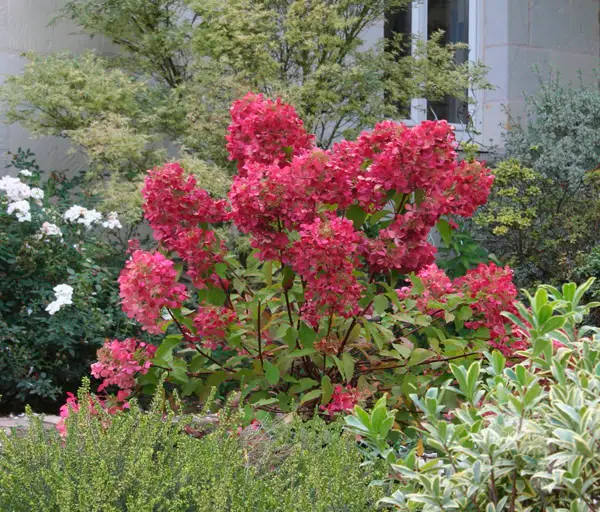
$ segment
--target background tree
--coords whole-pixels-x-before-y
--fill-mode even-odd
[[[383,19],[386,9],[407,7],[407,0],[169,0],[69,0],[57,19],[71,19],[91,35],[104,35],[121,48],[117,56],[105,58],[90,52],[76,57],[67,53],[50,55],[28,54],[29,62],[22,75],[9,77],[1,92],[10,122],[19,122],[38,135],[56,135],[70,138],[88,157],[91,178],[111,176],[104,180],[105,194],[123,209],[132,186],[124,187],[122,181],[137,182],[145,170],[165,160],[168,154],[176,154],[213,194],[222,195],[227,188],[228,171],[232,169],[223,145],[231,101],[251,90],[282,98],[294,104],[321,147],[326,148],[342,136],[350,137],[381,118],[398,116],[398,105],[406,104],[411,97],[427,97],[433,100],[451,96],[465,98],[467,89],[485,86],[483,66],[472,63],[455,64],[454,54],[459,45],[442,45],[440,33],[427,42],[417,43],[410,57],[403,51],[411,41],[400,37],[368,47],[363,39],[366,29]],[[129,220],[136,219],[138,208],[129,208]]]

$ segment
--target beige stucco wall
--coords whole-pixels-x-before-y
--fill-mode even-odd
[[[32,51],[47,53],[68,50],[78,54],[86,49],[93,49],[101,53],[108,53],[115,49],[108,42],[101,38],[92,39],[88,36],[80,33],[77,27],[70,23],[62,22],[50,27],[49,23],[66,0],[0,0],[0,83],[6,75],[20,73],[26,61],[22,56],[23,52]],[[79,154],[68,154],[69,144],[63,139],[46,137],[38,139],[32,139],[27,132],[17,125],[8,126],[0,117],[0,176],[7,171],[4,169],[7,158],[7,151],[16,151],[17,147],[30,148],[36,153],[41,169],[74,170],[86,164]]]
[[[480,51],[480,56],[484,63],[490,67],[489,80],[497,89],[483,93],[483,139],[492,139],[494,143],[501,145],[502,139],[501,134],[507,123],[507,107],[516,118],[523,113],[524,95],[534,93],[538,85],[538,78],[532,69],[535,65],[546,77],[551,69],[560,73],[562,80],[568,83],[577,80],[580,69],[588,80],[592,70],[600,65],[600,0],[479,0],[483,9],[483,26]]]

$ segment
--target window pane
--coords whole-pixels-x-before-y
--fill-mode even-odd
[[[468,15],[468,0],[428,0],[428,37],[437,30],[445,31],[444,41],[449,43],[463,42],[467,44],[469,40],[468,29],[469,24]],[[466,123],[468,119],[468,103],[452,98],[447,98],[446,100],[435,102],[428,102],[428,119],[444,119],[454,123]],[[456,52],[456,60],[459,64],[468,61],[468,49]]]
[[[395,35],[400,34],[404,35],[403,40],[408,43],[412,27],[412,5],[410,4],[401,9],[399,8],[387,10],[385,15],[384,34],[385,39],[389,40],[393,39]],[[410,55],[410,49],[408,45],[404,54],[406,55]]]
[[[387,42],[391,42],[398,35],[403,35],[402,40],[405,44],[397,54],[398,58],[409,56],[411,52],[410,45],[410,38],[412,27],[412,2],[403,8],[388,9],[385,14],[384,35]],[[410,102],[406,103],[402,102],[395,105],[398,109],[397,116],[404,119],[410,118]],[[386,94],[386,98],[389,102],[389,95]]]

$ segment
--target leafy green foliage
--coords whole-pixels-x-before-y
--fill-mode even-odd
[[[17,512],[35,510],[135,511],[272,511],[361,512],[374,509],[384,490],[368,486],[369,480],[382,476],[381,467],[360,468],[362,457],[352,437],[342,432],[342,424],[327,424],[317,419],[302,424],[298,419],[237,430],[239,416],[223,411],[215,427],[201,418],[176,417],[168,407],[165,412],[163,402],[156,398],[150,412],[144,412],[133,402],[129,411],[108,417],[100,408],[92,413],[85,407],[67,419],[67,436],[62,440],[56,432],[44,430],[39,418],[31,417],[32,426],[24,435],[1,436],[0,461],[0,509]],[[90,396],[82,390],[79,403],[88,403]]]
[[[75,200],[86,201],[81,195],[71,196],[77,180],[68,181],[58,173],[53,173],[48,181],[43,184],[46,196],[42,206],[32,205],[32,222],[18,222],[14,215],[7,215],[5,197],[0,197],[0,328],[0,390],[2,410],[18,410],[27,402],[38,408],[56,409],[66,390],[76,391],[82,376],[89,372],[89,365],[105,338],[118,332],[132,332],[133,326],[121,311],[116,278],[125,253],[112,245],[107,238],[94,231],[78,232],[78,228],[64,222],[60,214]],[[54,298],[53,287],[64,282],[74,288],[73,304],[65,307],[52,316],[44,309]],[[18,169],[29,169],[34,175],[31,179],[34,185],[40,185],[40,172],[30,152],[18,152],[11,163]],[[62,226],[62,236],[40,236],[41,224],[48,221]]]
[[[481,228],[479,234],[485,237],[485,247],[513,266],[519,283],[524,286],[542,282],[559,282],[570,279],[580,253],[586,254],[597,242],[596,228],[600,212],[598,198],[596,170],[600,161],[600,150],[598,145],[600,96],[597,86],[562,84],[558,76],[545,79],[540,78],[538,90],[535,95],[526,97],[525,118],[522,123],[515,121],[506,134],[506,149],[509,160],[500,163],[496,170],[496,182],[487,206],[474,219]]]
[[[475,237],[475,235],[469,227],[464,223],[459,224],[456,229],[452,229],[446,220],[441,220],[437,225],[438,232],[440,233],[441,239],[438,249],[438,256],[436,260],[436,264],[445,271],[448,276],[452,278],[456,278],[465,275],[468,270],[475,267],[481,263],[486,263],[492,261],[498,265],[499,262],[495,256],[487,251]]]
[[[446,295],[441,301],[432,299],[428,301],[429,314],[419,308],[417,302],[424,290],[424,283],[412,274],[413,289],[407,298],[400,300],[394,286],[399,278],[391,276],[392,284],[381,281],[368,284],[359,315],[352,320],[334,315],[322,318],[318,326],[310,327],[301,320],[300,306],[303,296],[303,283],[290,269],[275,261],[261,262],[251,254],[243,266],[235,256],[227,256],[225,260],[234,289],[226,293],[211,285],[199,291],[197,300],[217,306],[234,303],[239,321],[223,331],[223,349],[210,354],[200,346],[193,347],[193,338],[184,329],[192,327],[196,311],[191,307],[169,309],[174,320],[167,321],[167,334],[153,359],[154,367],[137,379],[145,394],[153,394],[164,373],[169,390],[175,386],[190,403],[204,401],[213,387],[217,387],[219,401],[235,390],[245,404],[247,418],[262,418],[279,411],[312,415],[316,407],[325,408],[337,404],[332,389],[337,385],[351,388],[367,400],[380,395],[383,390],[391,390],[391,404],[400,406],[399,420],[411,422],[410,395],[417,391],[425,391],[432,381],[431,374],[435,375],[435,382],[442,381],[448,374],[446,359],[476,356],[489,345],[489,329],[465,327],[474,314],[469,306],[476,301],[459,293]]]
[[[467,90],[486,86],[483,67],[474,63],[455,64],[454,53],[465,45],[442,45],[441,33],[417,45],[413,56],[406,56],[402,50],[410,41],[400,39],[366,48],[363,37],[366,29],[381,21],[387,8],[406,8],[409,0],[345,0],[337,3],[326,0],[226,0],[161,0],[150,2],[142,0],[69,0],[58,17],[72,20],[88,33],[104,35],[121,48],[117,58],[102,58],[92,53],[43,55],[28,54],[30,61],[22,75],[9,77],[0,94],[6,106],[8,120],[21,123],[37,135],[57,135],[71,138],[88,156],[92,178],[106,171],[116,175],[116,181],[139,181],[140,174],[166,157],[166,140],[173,142],[177,153],[201,162],[211,170],[201,184],[209,188],[214,174],[227,178],[231,166],[223,147],[230,103],[250,90],[281,97],[295,105],[311,133],[316,133],[319,145],[326,148],[342,136],[349,137],[384,117],[398,116],[397,106],[416,96],[434,100],[452,96],[464,98]]]
[[[450,510],[550,510],[595,511],[600,497],[600,458],[598,450],[600,419],[600,330],[579,325],[591,307],[596,307],[599,303],[583,304],[582,297],[592,284],[591,280],[578,287],[573,283],[565,284],[561,290],[551,287],[540,287],[534,296],[528,295],[529,307],[519,306],[520,318],[507,314],[528,335],[530,346],[519,363],[510,365],[498,351],[487,355],[485,359],[467,364],[450,364],[453,380],[439,386],[429,388],[423,396],[412,395],[413,402],[422,415],[417,427],[418,446],[399,455],[392,467],[399,481],[399,489],[391,496],[381,501],[402,510],[420,510],[427,512]],[[374,436],[373,417],[391,417],[384,404],[378,404],[370,416],[359,408],[346,422],[352,431],[368,430],[367,439]],[[458,406],[451,405],[456,396],[459,400]],[[394,455],[387,452],[386,458],[393,461]]]

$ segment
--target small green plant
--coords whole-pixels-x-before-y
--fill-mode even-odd
[[[501,353],[493,352],[480,361],[450,365],[454,380],[437,387],[431,387],[424,396],[412,396],[413,402],[421,414],[417,435],[424,444],[399,457],[392,467],[400,487],[392,496],[381,501],[400,510],[431,512],[454,510],[475,511],[520,511],[569,510],[573,512],[592,512],[598,509],[600,498],[600,402],[600,336],[597,329],[577,326],[595,304],[581,305],[581,299],[593,280],[579,287],[570,282],[560,290],[550,287],[540,288],[534,296],[527,295],[529,307],[519,304],[520,319],[511,314],[506,315],[524,331],[531,342],[520,363],[510,365]],[[357,409],[354,418],[346,421],[356,427],[366,413]],[[386,412],[378,404],[377,415],[385,418]],[[450,406],[452,396],[460,400],[457,407]]]
[[[134,402],[128,412],[110,416],[100,407],[83,408],[66,418],[67,435],[63,439],[54,431],[45,430],[38,417],[31,417],[32,426],[24,435],[0,435],[0,509],[13,512],[73,510],[91,512],[123,511],[214,512],[236,511],[361,512],[376,509],[376,502],[383,494],[382,490],[368,486],[370,479],[382,476],[381,467],[360,468],[362,457],[352,437],[344,433],[340,423],[326,424],[318,419],[303,423],[297,419],[238,429],[239,415],[233,411],[221,411],[216,426],[187,417],[177,417],[157,394],[149,412],[145,412]],[[79,403],[90,403],[93,398],[83,389],[79,396]]]

